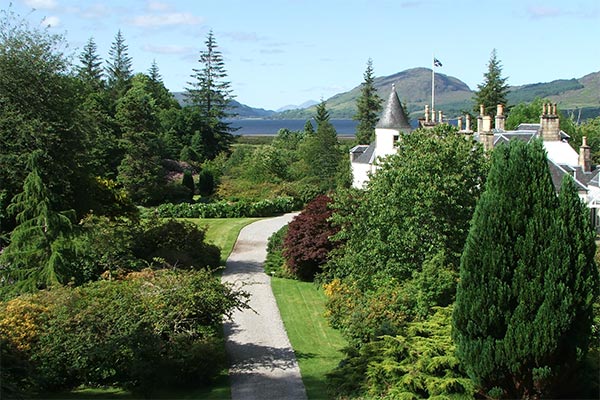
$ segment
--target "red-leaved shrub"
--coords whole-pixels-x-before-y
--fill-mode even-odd
[[[328,220],[334,212],[328,206],[332,199],[324,194],[309,202],[303,211],[290,222],[288,231],[284,241],[284,248],[283,253],[289,271],[301,280],[310,280],[314,279],[315,274],[321,271],[321,267],[327,260],[328,254],[334,247],[334,243],[329,240],[331,236],[337,233],[338,229],[333,227]]]

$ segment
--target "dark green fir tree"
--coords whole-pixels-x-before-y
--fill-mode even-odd
[[[484,105],[484,114],[495,117],[497,105],[500,104],[506,106],[507,102],[507,97],[509,90],[506,77],[502,77],[502,68],[500,60],[497,57],[496,48],[492,51],[488,66],[488,71],[484,75],[484,82],[478,85],[473,101],[474,101],[473,111],[478,115],[480,111],[480,105]]]
[[[361,93],[357,101],[357,112],[352,119],[359,121],[356,130],[356,144],[369,144],[375,140],[375,129],[382,107],[383,100],[378,96],[374,83],[372,61],[370,58],[367,63],[367,67],[364,74],[364,80],[361,86]]]
[[[477,205],[461,259],[460,277],[453,317],[453,333],[459,359],[483,396],[515,398],[528,398],[573,396],[574,386],[565,384],[571,378],[581,356],[586,352],[591,323],[591,303],[597,290],[597,270],[593,260],[595,249],[588,213],[581,205],[573,183],[566,180],[559,199],[555,192],[542,142],[537,140],[529,144],[519,141],[495,148],[484,192]]]

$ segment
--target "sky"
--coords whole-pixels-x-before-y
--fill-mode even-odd
[[[492,50],[496,49],[503,73],[511,86],[579,77],[600,70],[600,0],[249,0],[0,0],[3,9],[10,8],[32,24],[47,26],[54,33],[64,34],[75,61],[88,39],[92,36],[98,47],[98,54],[105,60],[117,31],[122,30],[136,72],[146,72],[155,59],[167,89],[181,92],[188,86],[194,68],[199,68],[199,52],[204,49],[207,34],[211,29],[225,61],[225,66],[236,100],[253,107],[274,109],[311,100],[317,101],[354,88],[362,82],[368,59],[372,59],[374,76],[386,76],[414,67],[431,67],[434,55],[444,65],[435,71],[459,78],[473,89],[482,82]]]

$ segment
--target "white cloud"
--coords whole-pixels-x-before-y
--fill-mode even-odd
[[[152,0],[151,0],[147,2],[147,9],[151,11],[166,11],[172,9],[172,7],[170,4],[158,1]]]
[[[54,16],[48,16],[50,17],[46,17],[41,21],[40,25],[50,27],[56,27],[60,26],[61,21],[60,20],[58,17]]]
[[[202,23],[203,19],[187,12],[185,13],[173,13],[161,15],[145,15],[137,16],[130,20],[130,23],[135,26],[147,28],[153,28],[177,25],[198,25]]]
[[[141,48],[145,51],[161,54],[187,54],[197,51],[192,47],[188,46],[170,45],[145,45]]]
[[[56,0],[26,0],[24,1],[26,5],[32,8],[39,9],[54,9],[58,6]]]

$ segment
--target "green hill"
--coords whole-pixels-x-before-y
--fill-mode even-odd
[[[561,110],[572,111],[583,119],[600,115],[600,72],[595,72],[578,79],[562,79],[544,83],[539,83],[510,87],[510,92],[508,96],[509,104],[513,105],[523,102],[530,102],[537,98],[544,98],[557,103]],[[413,118],[421,117],[425,105],[431,102],[431,69],[425,68],[413,68],[388,76],[375,78],[375,83],[378,93],[383,99],[387,99],[393,83],[401,100],[406,105]],[[436,109],[443,110],[444,114],[450,117],[459,115],[464,111],[473,109],[472,100],[474,93],[465,83],[458,79],[441,73],[436,73]],[[338,94],[326,100],[332,118],[351,118],[356,112],[356,100],[360,93],[360,85],[349,91]],[[289,110],[276,114],[271,118],[292,119],[307,119],[315,115],[315,106],[301,110]]]

